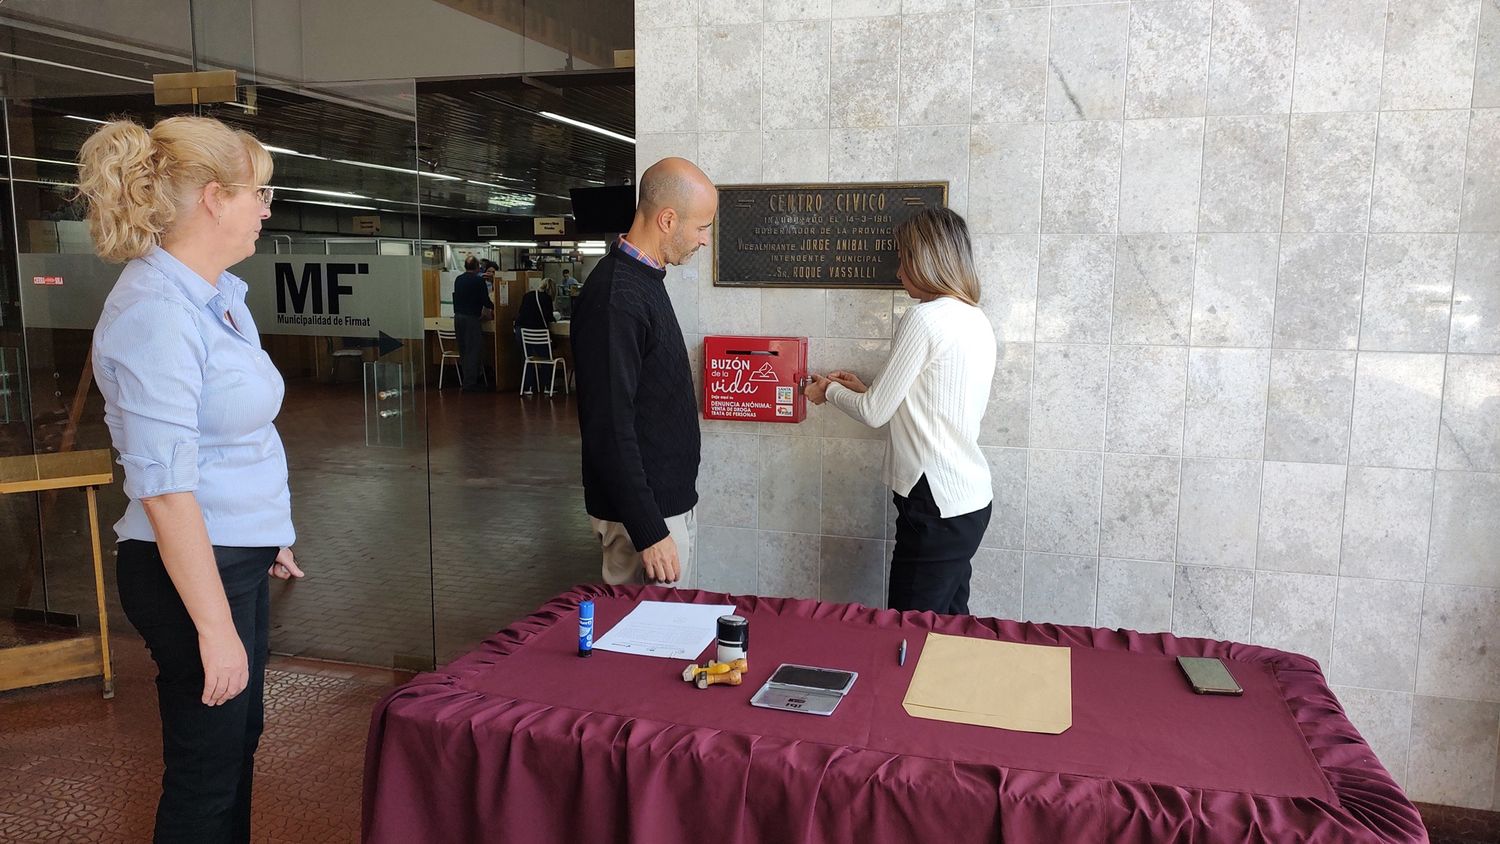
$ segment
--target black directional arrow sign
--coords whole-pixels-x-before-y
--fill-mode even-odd
[[[380,356],[384,356],[394,351],[403,347],[404,342],[390,336],[381,330],[378,335],[377,347]]]

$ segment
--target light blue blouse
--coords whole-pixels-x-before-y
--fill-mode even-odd
[[[140,500],[172,492],[193,491],[202,510],[211,544],[242,547],[288,546],[294,542],[285,451],[273,423],[284,397],[284,382],[265,351],[245,301],[246,283],[226,271],[214,287],[160,247],[127,265],[107,299],[93,336],[93,369],[105,402],[105,418],[125,476],[123,488],[131,501],[115,529],[120,539],[156,541]]]

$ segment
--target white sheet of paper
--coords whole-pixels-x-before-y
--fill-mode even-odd
[[[595,643],[595,649],[649,656],[679,659],[694,659],[716,638],[718,617],[735,612],[734,605],[713,605],[667,602],[643,601]]]

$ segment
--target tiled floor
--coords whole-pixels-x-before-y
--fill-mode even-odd
[[[278,585],[273,597],[273,647],[279,652],[380,665],[416,666],[446,661],[569,586],[598,577],[598,554],[583,510],[577,425],[571,399],[428,391],[425,417],[409,426],[409,445],[398,449],[365,446],[360,388],[307,385],[291,392],[278,425],[286,439],[300,535],[297,550],[309,574],[304,582]]]
[[[288,440],[294,499],[301,526],[298,553],[309,565],[307,581],[284,585],[273,598],[273,645],[277,651],[372,664],[413,666],[432,661],[445,662],[569,586],[599,578],[599,552],[583,508],[577,423],[572,399],[428,391],[426,441],[402,450],[365,447],[362,418],[338,429],[331,406],[360,400],[321,386],[289,402],[282,427],[302,426],[302,436]],[[326,426],[314,435],[312,423],[321,418]]]
[[[359,384],[329,385],[292,379],[277,426],[287,447],[299,556],[309,576],[298,583],[273,582],[273,651],[280,653],[387,667],[424,668],[447,661],[569,586],[599,578],[599,554],[583,510],[577,423],[572,399],[430,390],[408,424],[404,446],[396,448],[366,446],[363,389]],[[46,516],[48,606],[85,616],[85,626],[92,626],[93,584],[87,561],[87,523],[81,494],[61,493]],[[31,604],[38,607],[42,578],[31,578],[32,592],[26,593],[25,565],[0,565],[0,596],[31,594]],[[110,526],[125,506],[117,485],[100,493],[106,557],[113,555]],[[36,514],[7,501],[0,525],[34,530]],[[115,599],[112,558],[105,565],[115,630],[129,631]]]
[[[0,841],[135,842],[150,840],[161,767],[159,723],[153,682],[154,668],[141,641],[131,635],[116,638],[117,695],[112,701],[101,700],[96,682],[82,681],[0,694]],[[267,673],[267,725],[257,760],[253,829],[256,842],[336,842],[358,840],[363,754],[370,713],[382,695],[408,676],[394,672],[275,657]]]
[[[598,554],[582,508],[576,417],[571,399],[430,391],[399,449],[366,446],[361,387],[293,381],[278,425],[287,446],[305,581],[273,584],[274,652],[376,665],[426,667],[457,655],[565,588],[598,577]],[[111,560],[107,560],[118,678],[116,699],[103,702],[94,684],[84,681],[0,695],[0,841],[147,841],[159,785],[160,739],[150,659],[118,609]],[[259,841],[357,841],[364,741],[370,710],[405,674],[282,657],[274,659],[267,680],[267,729],[258,758],[255,833]],[[92,601],[82,497],[62,494],[47,515],[48,559],[54,562],[45,581],[52,607],[85,614]],[[124,502],[107,491],[100,504],[106,537]],[[6,597],[22,593],[22,582],[0,584]],[[25,580],[19,565],[9,575]],[[19,524],[35,516],[20,511]]]
[[[273,651],[367,664],[424,666],[446,661],[573,584],[598,577],[598,554],[582,508],[576,417],[571,399],[430,391],[399,449],[365,445],[362,387],[293,381],[278,425],[287,446],[305,581],[273,584]],[[159,780],[160,742],[151,662],[117,607],[111,561],[106,561],[116,640],[117,697],[103,702],[92,683],[80,682],[0,694],[0,841],[141,841],[149,838]],[[258,759],[255,830],[257,841],[357,841],[364,741],[371,708],[404,674],[281,657],[273,660],[267,683],[267,729]],[[48,559],[68,561],[48,571],[49,606],[85,614],[93,599],[86,559],[86,523],[80,497],[63,494],[47,514]],[[100,505],[107,532],[124,503],[106,493]],[[4,583],[0,592],[20,595],[22,583]]]

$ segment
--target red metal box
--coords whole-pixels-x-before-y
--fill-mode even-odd
[[[705,336],[703,353],[704,397],[703,417],[708,419],[786,423],[802,421],[806,415],[805,399],[800,389],[807,370],[807,337]]]

